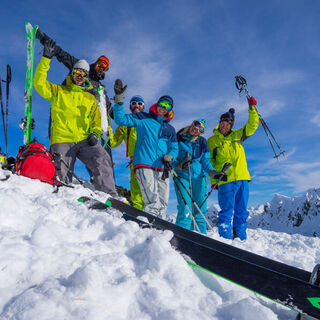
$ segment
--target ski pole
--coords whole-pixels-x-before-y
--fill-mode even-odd
[[[208,226],[211,231],[212,231],[212,228],[210,224],[201,210],[197,204],[191,196],[187,188],[185,187],[180,178],[176,172],[171,165],[168,166],[169,170],[169,171],[173,178],[173,173],[175,177],[179,182],[180,184],[183,188],[190,198],[192,202],[200,214],[204,219]]]
[[[191,173],[190,162],[188,162],[188,171],[189,185],[190,193],[190,197],[193,198],[192,188]],[[194,205],[192,201],[191,205],[192,204],[191,210],[192,208],[192,213],[194,216]],[[190,154],[188,151],[186,154],[187,159],[188,158],[190,158]]]
[[[215,188],[216,188],[223,177],[223,175],[221,175],[217,181],[211,188],[211,189],[206,198],[202,203],[200,206],[200,210],[204,204],[207,200]],[[230,163],[226,163],[223,168],[221,172],[224,173],[233,165]]]
[[[173,180],[176,187],[187,209],[191,217],[195,227],[196,227],[199,233],[201,233],[201,232],[196,222],[192,212],[191,211],[187,203],[185,198],[184,197],[180,188],[177,183],[175,178],[170,168],[171,167],[170,164],[166,164],[168,168]]]
[[[63,163],[69,171],[80,184],[82,185],[84,184],[82,180],[75,174],[73,170],[71,170],[69,165],[63,160],[61,154],[59,153],[54,153],[53,155],[54,159],[58,161]]]
[[[3,125],[4,135],[5,143],[7,146],[6,133],[5,118],[3,105],[2,92],[2,85],[1,83],[2,81],[0,76],[0,97],[1,109],[2,119]]]
[[[258,111],[257,107],[255,106],[259,119],[260,123],[261,124],[263,128],[275,155],[274,158],[278,159],[282,154],[285,158],[284,152],[285,154],[285,151],[281,149],[281,148],[274,136],[259,112]],[[240,95],[243,90],[249,100],[251,96],[248,91],[246,79],[240,75],[235,77],[236,81],[235,82],[236,87],[239,91]],[[279,153],[277,154],[270,136],[271,136],[274,142],[278,148],[279,149]]]
[[[9,64],[7,64],[7,70],[6,87],[6,154],[8,158],[8,116],[9,114],[8,109],[9,89],[9,85],[11,81],[11,68]]]

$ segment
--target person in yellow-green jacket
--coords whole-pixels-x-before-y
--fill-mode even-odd
[[[42,97],[50,101],[51,105],[51,116],[52,120],[50,129],[51,133],[50,138],[50,148],[53,155],[58,155],[61,160],[56,168],[57,173],[60,179],[65,182],[70,182],[70,171],[73,172],[74,165],[77,157],[93,172],[93,180],[96,190],[105,192],[113,196],[117,196],[113,174],[112,165],[110,157],[99,143],[97,143],[101,133],[101,116],[96,99],[92,94],[87,91],[93,87],[88,79],[89,65],[86,60],[78,60],[74,66],[71,74],[66,77],[66,85],[61,85],[53,84],[47,80],[47,73],[50,67],[50,62],[55,50],[55,42],[52,40],[47,40],[44,45],[43,55],[36,69],[33,83],[36,90]]]
[[[235,111],[232,107],[228,112],[221,115],[219,124],[213,131],[214,135],[208,139],[208,143],[212,165],[217,171],[221,171],[223,167],[227,162],[233,164],[226,172],[228,178],[226,182],[221,180],[218,185],[218,200],[221,210],[218,217],[218,229],[219,235],[230,240],[238,236],[242,241],[247,238],[246,230],[248,225],[247,220],[249,213],[247,210],[247,205],[249,197],[249,192],[248,183],[251,179],[247,167],[247,163],[245,153],[243,146],[243,142],[255,132],[258,127],[259,119],[257,111],[255,107],[258,102],[252,97],[248,100],[249,106],[249,118],[246,124],[243,128],[236,130],[232,130],[235,119],[234,115]],[[214,184],[218,181],[210,177],[211,183]]]
[[[115,134],[113,134],[111,126],[109,126],[110,145],[112,149],[120,145],[124,140],[126,144],[126,157],[130,158],[129,164],[130,168],[130,189],[131,201],[134,207],[143,211],[144,207],[144,203],[143,198],[134,170],[132,163],[137,137],[136,127],[132,127],[120,126],[116,129]],[[130,104],[130,109],[133,114],[144,111],[144,101],[142,97],[138,95],[131,97]]]

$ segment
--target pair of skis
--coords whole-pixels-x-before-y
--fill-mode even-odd
[[[19,126],[24,132],[23,142],[25,146],[31,142],[31,130],[35,127],[34,123],[34,119],[32,119],[32,102],[33,76],[34,54],[35,39],[38,27],[38,26],[33,27],[29,22],[26,22],[25,27],[26,27],[27,43],[27,56],[26,75],[25,94],[24,98],[25,102],[25,112],[24,117],[21,121]]]
[[[9,87],[11,80],[11,68],[9,64],[7,64],[7,71],[6,80],[1,80],[1,75],[0,78],[0,101],[1,107],[2,121],[3,125],[4,135],[6,150],[6,156],[8,159],[8,122],[9,108],[8,104],[9,100]],[[1,82],[5,82],[6,84],[6,114],[4,114],[4,110],[2,92],[2,86]]]
[[[110,207],[114,208],[123,213],[123,218],[129,220],[137,222],[140,226],[154,228],[161,230],[171,230],[174,235],[170,242],[173,247],[183,254],[188,264],[195,268],[211,273],[226,280],[241,286],[255,293],[296,311],[300,314],[306,314],[316,319],[320,319],[320,289],[319,285],[320,277],[319,265],[315,267],[314,272],[312,273],[266,258],[221,242],[192,231],[188,230],[133,207],[118,200],[110,198],[104,203],[89,197],[81,197],[78,201],[85,203],[89,208],[99,210],[106,210]],[[147,221],[141,217],[147,218]]]

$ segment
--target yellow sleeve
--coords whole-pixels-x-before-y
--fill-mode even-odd
[[[96,100],[92,94],[93,99],[93,103],[90,114],[91,118],[91,126],[92,128],[90,133],[94,133],[97,137],[98,139],[100,138],[102,129],[101,128],[101,116],[97,101]]]
[[[111,148],[115,148],[119,146],[125,138],[127,131],[127,127],[125,126],[119,126],[116,130],[114,135],[111,126],[109,126],[109,130],[110,144]]]
[[[246,134],[247,136],[251,136],[256,130],[258,128],[259,122],[259,117],[256,109],[255,106],[252,106],[251,108],[250,106],[248,110],[249,116],[246,126]]]
[[[50,101],[53,97],[57,95],[59,85],[54,84],[50,83],[47,79],[47,73],[50,68],[50,63],[51,59],[44,57],[42,57],[36,69],[33,82],[34,87],[39,94],[40,95],[44,98]]]

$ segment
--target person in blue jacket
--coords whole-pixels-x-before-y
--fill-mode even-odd
[[[205,120],[201,119],[202,120],[195,120],[191,125],[181,129],[177,134],[179,146],[179,153],[176,162],[174,163],[176,171],[181,181],[185,187],[190,193],[189,170],[188,166],[190,166],[191,185],[192,197],[199,208],[206,198],[207,186],[206,174],[216,177],[219,176],[219,172],[214,170],[210,160],[210,154],[207,142],[205,138],[200,135],[205,132],[206,124]],[[197,230],[194,225],[188,209],[185,204],[175,184],[175,189],[177,197],[178,203],[177,207],[178,211],[176,222],[176,224],[190,230]],[[196,207],[193,210],[194,219],[202,234],[206,234],[206,222],[203,215],[206,215],[207,209],[207,203],[205,202],[201,208],[203,216]],[[191,211],[192,205],[190,197],[178,180],[177,184]]]
[[[165,164],[169,164],[178,156],[178,145],[176,133],[174,127],[169,124],[170,120],[174,117],[173,106],[173,99],[169,96],[163,96],[159,98],[158,102],[150,107],[149,112],[140,112],[133,114],[125,114],[123,110],[124,94],[126,90],[127,86],[123,87],[122,80],[116,79],[114,87],[115,94],[114,98],[115,104],[113,108],[115,122],[120,126],[135,127],[137,132],[137,139],[132,162],[141,191],[145,205],[144,210],[165,219],[169,196],[169,179]]]

